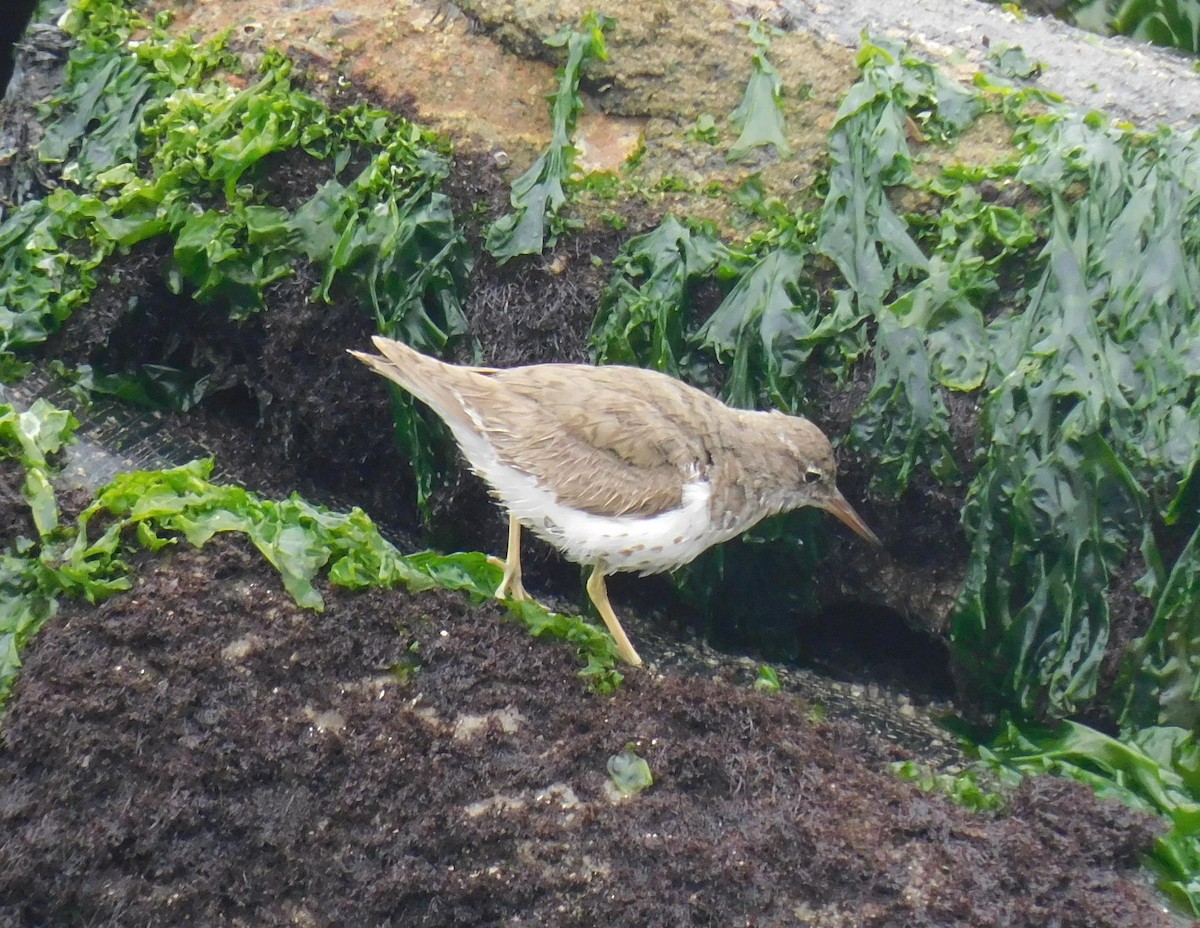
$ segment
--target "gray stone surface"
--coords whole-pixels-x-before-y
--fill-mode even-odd
[[[943,62],[965,55],[968,64],[982,67],[989,49],[1003,43],[1022,47],[1028,57],[1044,66],[1036,86],[1060,94],[1079,107],[1101,110],[1149,128],[1162,122],[1177,128],[1194,127],[1200,108],[1200,77],[1187,56],[1120,38],[1106,38],[1067,25],[1051,17],[1019,17],[996,6],[973,0],[908,0],[902,3],[887,3],[876,0],[843,0],[827,3],[804,0],[779,0],[779,8],[788,15],[788,28],[808,31],[850,49],[860,44],[862,31],[910,43],[914,51]]]

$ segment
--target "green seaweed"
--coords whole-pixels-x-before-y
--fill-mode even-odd
[[[1129,649],[1117,689],[1122,699],[1120,718],[1123,727],[1170,726],[1193,732],[1200,730],[1200,527],[1196,527],[1157,595],[1154,614],[1147,632]]]
[[[795,410],[801,373],[808,354],[799,347],[813,329],[819,302],[816,290],[812,286],[804,252],[783,247],[769,252],[743,274],[713,314],[695,334],[693,340],[730,369],[721,397],[732,405],[753,409],[765,395],[778,408]]]
[[[733,127],[740,134],[726,155],[730,161],[745,161],[755,149],[769,145],[773,146],[778,157],[785,158],[791,154],[791,148],[786,138],[783,113],[780,104],[782,82],[778,72],[766,57],[772,32],[760,20],[753,20],[748,24],[749,36],[755,47],[752,63],[752,71],[741,101],[730,117]]]
[[[0,458],[16,458],[26,474],[21,491],[30,508],[35,529],[39,535],[47,535],[59,525],[59,512],[51,481],[51,472],[48,458],[57,453],[71,440],[78,423],[69,412],[52,407],[48,402],[39,399],[23,412],[19,412],[8,406],[0,406]]]
[[[494,221],[486,231],[485,248],[501,265],[516,256],[541,254],[546,247],[552,247],[566,226],[559,214],[567,201],[566,186],[572,175],[578,151],[571,142],[576,122],[584,107],[578,90],[582,69],[592,59],[607,60],[604,33],[614,25],[614,20],[594,11],[585,16],[577,30],[564,30],[544,42],[551,47],[567,46],[567,61],[558,74],[558,88],[551,96],[551,115],[552,137],[548,148],[512,185],[510,201],[514,211]]]
[[[436,354],[467,331],[461,304],[473,261],[440,185],[450,170],[442,141],[389,112],[358,105],[337,111],[292,85],[290,61],[273,51],[264,56],[255,80],[229,80],[241,67],[225,50],[223,37],[199,44],[174,38],[166,30],[169,13],[147,24],[120,2],[76,0],[65,22],[78,43],[70,59],[64,91],[51,108],[40,156],[60,165],[64,186],[43,199],[24,203],[0,224],[0,373],[12,377],[23,369],[14,352],[39,344],[89,299],[109,260],[150,239],[166,238],[174,260],[163,277],[168,288],[196,302],[220,306],[236,321],[264,311],[269,287],[307,262],[321,277],[313,297],[328,303],[345,296],[369,308],[380,332]],[[90,381],[96,388],[136,401],[186,410],[203,400],[208,371],[160,368],[93,372]],[[396,439],[413,462],[419,503],[424,506],[437,481],[446,443],[406,396],[394,393]],[[293,206],[270,202],[257,180],[272,156],[286,153],[328,163],[331,176],[310,198]],[[128,39],[137,28],[145,33],[136,43]]]
[[[1195,54],[1200,52],[1200,3],[1195,0],[1122,0],[1107,7],[1110,19],[1106,26],[1111,32],[1165,47],[1180,49]]]
[[[621,753],[609,757],[606,766],[611,782],[622,797],[629,798],[653,786],[653,778],[648,762],[635,752],[635,745],[627,744]]]
[[[719,240],[715,228],[709,225],[688,226],[669,215],[654,231],[628,239],[614,263],[617,273],[604,291],[590,338],[597,363],[635,363],[678,376],[687,352],[685,333],[691,287],[714,272],[729,256],[729,251]]]

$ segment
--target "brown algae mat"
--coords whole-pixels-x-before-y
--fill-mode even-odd
[[[461,594],[327,591],[321,615],[296,607],[260,554],[238,539],[220,536],[202,550],[181,547],[136,562],[134,588],[98,607],[67,603],[26,652],[0,745],[0,925],[623,926],[1154,926],[1174,923],[1136,866],[1157,825],[1073,783],[1047,778],[1026,781],[1004,814],[973,814],[885,772],[897,753],[849,722],[821,722],[786,694],[761,693],[729,682],[632,671],[614,696],[599,695],[581,680],[571,647],[535,639],[494,604],[471,605]],[[622,801],[611,787],[606,763],[628,745],[649,763],[654,785]]]

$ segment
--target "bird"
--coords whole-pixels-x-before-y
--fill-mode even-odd
[[[509,514],[508,549],[496,598],[528,599],[520,564],[521,528],[526,527],[573,562],[593,568],[585,589],[615,641],[618,657],[634,667],[643,664],[609,602],[605,578],[615,572],[659,573],[682,567],[710,547],[736,537],[766,517],[808,505],[830,512],[864,539],[878,546],[879,540],[836,487],[836,461],[829,439],[810,420],[776,411],[753,411],[731,407],[701,390],[658,371],[626,366],[555,363],[503,368],[451,365],[397,341],[379,335],[372,339],[378,355],[351,350],[353,356],[424,403],[447,424],[470,468],[481,477]]]

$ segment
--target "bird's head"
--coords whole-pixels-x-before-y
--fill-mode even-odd
[[[873,544],[880,545],[880,541],[844,497],[836,485],[837,466],[832,447],[828,439],[817,426],[805,419],[776,413],[773,417],[778,430],[782,453],[787,459],[787,472],[791,478],[788,490],[789,504],[783,507],[789,509],[811,506],[830,512],[863,538]]]

